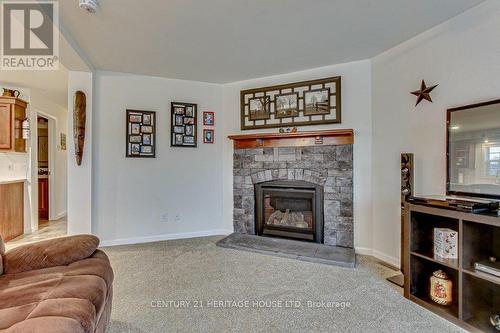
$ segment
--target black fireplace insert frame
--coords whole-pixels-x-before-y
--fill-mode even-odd
[[[289,180],[277,180],[260,183],[255,185],[255,234],[259,236],[272,236],[290,238],[301,240],[310,241],[318,243],[324,243],[324,238],[323,187],[319,185],[305,181]],[[312,233],[306,229],[287,226],[275,226],[265,225],[265,208],[263,202],[264,192],[269,191],[276,191],[274,190],[287,191],[297,193],[312,193],[314,230],[312,234],[313,239],[308,239],[307,235]],[[264,228],[268,231],[272,229],[272,235],[266,234]]]

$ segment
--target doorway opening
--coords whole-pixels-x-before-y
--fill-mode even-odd
[[[50,175],[49,166],[49,123],[48,119],[40,116],[37,117],[37,135],[38,169],[38,227],[48,223],[49,219],[49,207],[50,203],[49,194],[49,179]]]
[[[66,152],[65,133],[60,133],[60,125],[57,117],[37,110],[37,138],[36,142],[38,199],[38,230],[35,234],[38,239],[42,239],[62,236],[67,234],[67,226],[66,211],[61,212],[60,206],[66,201],[66,193],[60,188],[66,185]]]

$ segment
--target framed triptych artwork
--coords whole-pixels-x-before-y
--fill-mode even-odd
[[[241,129],[244,130],[314,125],[323,124],[341,123],[341,76],[279,85],[244,90],[240,92],[241,118]]]
[[[127,117],[126,122],[127,127],[126,134],[126,157],[145,158],[155,158],[156,134],[156,113],[152,111],[128,110],[126,112]]]

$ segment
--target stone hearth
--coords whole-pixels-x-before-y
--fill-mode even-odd
[[[353,143],[336,145],[324,144],[322,139],[315,144],[298,147],[285,147],[235,148],[233,173],[234,181],[234,230],[238,233],[255,234],[255,185],[270,181],[285,180],[304,181],[323,186],[324,192],[324,244],[334,246],[353,247]]]

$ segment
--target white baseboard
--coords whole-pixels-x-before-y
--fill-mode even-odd
[[[371,252],[373,253],[372,255],[376,258],[395,267],[400,267],[400,260],[397,258],[390,256],[387,255],[381,252],[374,250]]]
[[[355,253],[361,255],[373,255],[373,253],[372,249],[368,248],[359,247],[355,247]]]
[[[54,220],[57,220],[62,218],[66,216],[67,215],[67,211],[62,211],[64,212],[61,212],[55,216],[54,215]]]
[[[155,242],[168,240],[183,239],[201,237],[220,235],[228,235],[234,232],[233,230],[221,229],[214,229],[210,230],[195,232],[191,232],[171,234],[154,235],[150,236],[145,236],[130,238],[124,238],[112,240],[105,240],[100,242],[100,246],[104,247],[122,245],[135,244]]]
[[[395,257],[389,256],[379,251],[368,248],[359,247],[355,247],[355,250],[356,254],[365,255],[369,255],[374,257],[382,261],[395,267],[400,267],[400,263],[399,259]]]

